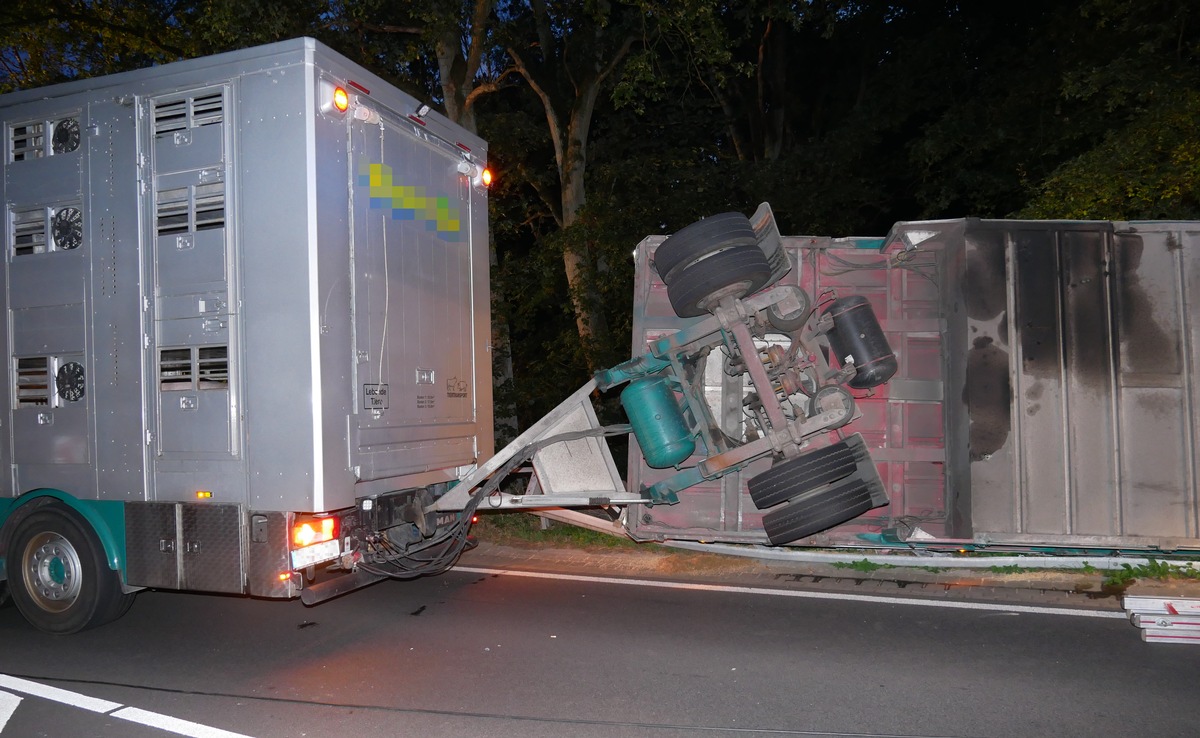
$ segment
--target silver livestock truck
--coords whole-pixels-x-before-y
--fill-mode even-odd
[[[439,522],[422,514],[421,495],[435,495],[460,476],[456,469],[493,455],[484,142],[317,42],[298,40],[0,97],[5,154],[0,194],[4,217],[2,381],[9,442],[0,444],[0,544],[11,594],[27,619],[49,631],[71,631],[115,617],[138,586],[295,597],[305,571],[346,554],[352,529],[410,523],[415,539]]]
[[[70,633],[115,619],[143,587],[322,601],[372,582],[442,572],[462,553],[475,510],[605,506],[625,512],[678,503],[678,492],[756,466],[749,493],[771,545],[791,544],[888,502],[862,436],[832,437],[860,414],[854,395],[887,382],[897,365],[866,299],[844,296],[821,309],[795,282],[800,267],[784,248],[767,205],[753,216],[727,212],[689,226],[658,245],[653,259],[667,301],[688,327],[654,339],[630,361],[600,373],[500,453],[493,454],[485,142],[313,40],[299,40],[1,96],[3,257],[0,381],[6,441],[0,443],[0,583],[27,620],[45,632]],[[641,459],[662,472],[655,483],[627,493],[603,437],[632,432]],[[620,385],[630,424],[600,428],[590,396]],[[715,372],[741,379],[746,389],[712,406],[704,384]],[[518,467],[532,472],[519,495],[499,483]]]

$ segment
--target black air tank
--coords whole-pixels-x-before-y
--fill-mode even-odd
[[[833,318],[834,326],[828,336],[837,361],[843,366],[851,362],[857,367],[857,374],[846,383],[850,388],[866,389],[885,383],[894,375],[898,367],[897,359],[892,351],[867,298],[859,295],[836,299],[825,312]]]

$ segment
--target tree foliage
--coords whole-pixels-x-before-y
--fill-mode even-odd
[[[514,397],[526,421],[537,416],[597,367],[624,359],[630,350],[632,249],[646,235],[669,233],[700,217],[770,201],[786,233],[882,234],[895,220],[934,217],[1200,218],[1200,11],[1192,0],[978,0],[803,0],[298,0],[64,0],[56,5],[10,0],[0,6],[0,90],[25,88],[302,35],[315,36],[487,138],[497,182],[491,197],[497,317],[510,331],[513,372],[498,397]]]

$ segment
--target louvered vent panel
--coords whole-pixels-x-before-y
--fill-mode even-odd
[[[168,348],[160,350],[159,371],[159,383],[161,391],[167,391],[201,389],[226,389],[229,383],[228,346],[202,346],[190,348]]]
[[[191,225],[189,195],[189,188],[184,188],[162,191],[157,194],[156,228],[158,236],[167,236],[185,233],[191,230]]]
[[[46,212],[44,207],[12,211],[12,234],[13,256],[21,256],[43,253],[46,251]]]
[[[223,96],[220,90],[211,93],[194,97],[191,101],[192,105],[192,125],[196,127],[221,123],[223,119]]]
[[[225,226],[225,186],[223,182],[202,185],[195,187],[195,210],[194,229],[198,231],[220,228]]]
[[[187,390],[192,389],[193,371],[191,349],[185,348],[174,348],[160,350],[159,375],[160,391]]]
[[[158,135],[188,128],[188,99],[169,102],[156,104],[154,110],[154,135]]]
[[[218,90],[176,100],[157,102],[154,109],[154,135],[160,135],[190,128],[222,123],[224,119],[224,97],[222,91]]]
[[[198,352],[198,380],[200,389],[221,389],[227,387],[229,380],[228,349],[224,346],[215,346],[211,347],[199,347]]]
[[[15,395],[16,408],[48,405],[50,394],[50,362],[48,356],[19,358],[15,360],[14,375],[16,380]]]
[[[13,126],[10,130],[10,160],[14,162],[40,158],[45,154],[45,122],[36,122]]]

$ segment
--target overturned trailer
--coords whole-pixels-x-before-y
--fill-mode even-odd
[[[868,299],[896,356],[897,371],[887,384],[864,391],[851,388],[862,417],[853,428],[865,441],[891,503],[799,543],[827,547],[876,546],[1001,547],[1028,550],[1196,552],[1200,544],[1200,222],[1063,222],[960,219],[898,223],[885,238],[783,237],[782,247],[796,267],[780,284],[796,284],[812,295],[822,310],[835,298],[858,294]],[[703,481],[679,494],[679,505],[649,509],[626,519],[628,533],[637,539],[767,543],[770,538],[748,481],[768,468],[761,460],[720,479]],[[693,323],[677,315],[652,264],[664,238],[651,236],[638,245],[633,344],[636,353]],[[712,407],[736,407],[747,389],[741,377],[727,375],[710,362],[703,389]],[[646,455],[635,447],[629,462],[630,487],[652,486],[669,473],[644,463]],[[722,420],[731,432],[745,421],[742,412],[731,412]]]

